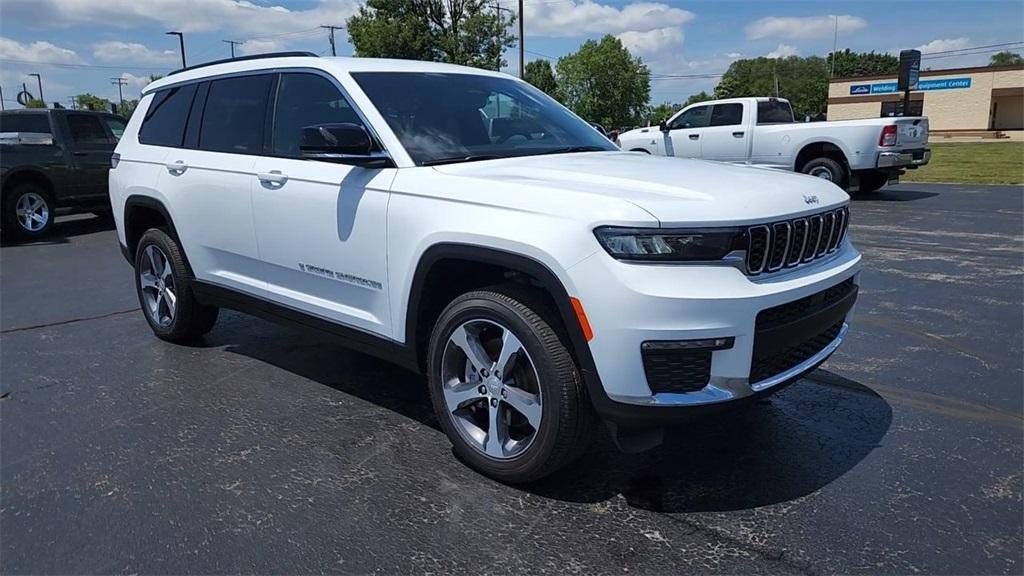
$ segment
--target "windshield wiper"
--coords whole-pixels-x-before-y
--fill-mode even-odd
[[[442,158],[427,160],[419,164],[422,166],[432,166],[453,163],[478,161],[502,158],[505,156],[493,155],[467,155],[463,156],[459,156]]]
[[[609,151],[611,150],[600,146],[590,145],[586,145],[582,146],[571,146],[543,151],[534,155],[541,155],[586,152]]]

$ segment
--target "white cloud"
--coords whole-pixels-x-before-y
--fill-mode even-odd
[[[831,37],[834,33],[836,25],[836,15],[831,15],[806,17],[768,17],[757,20],[747,25],[745,29],[747,38],[753,40],[766,38],[809,39]],[[848,15],[838,15],[838,30],[841,35],[867,27],[867,21],[859,17]]]
[[[780,43],[775,50],[766,54],[766,58],[786,58],[792,56],[798,56],[799,54],[798,50],[793,46],[782,43]]]
[[[743,57],[742,53],[738,52],[730,52],[724,55],[726,56],[726,57],[734,59],[738,59]]]
[[[632,54],[647,55],[647,56],[657,54],[666,49],[680,49],[684,41],[684,34],[681,28],[677,27],[661,28],[643,32],[639,31],[629,31],[619,34],[618,38]]]
[[[151,82],[149,75],[137,76],[131,73],[125,72],[120,77],[127,82],[124,88],[125,97],[134,99],[136,97],[134,94],[141,91],[143,88]]]
[[[114,41],[97,43],[93,48],[93,56],[101,62],[129,63],[140,65],[159,64],[172,65],[178,62],[180,57],[178,50],[157,50],[151,49],[142,44]]]
[[[680,26],[693,20],[695,16],[692,12],[656,2],[638,2],[626,5],[620,8],[587,0],[569,0],[568,2],[524,3],[526,33],[532,36],[567,37],[601,34],[620,34],[628,32],[646,32]]]
[[[282,50],[283,46],[280,41],[271,39],[265,40],[249,40],[238,46],[237,50],[240,55],[246,55],[273,52]]]
[[[958,38],[936,39],[915,48],[925,54],[954,50],[958,50],[970,47],[971,45],[969,38],[963,37]]]
[[[79,62],[79,57],[74,50],[60,47],[45,41],[40,41],[24,44],[8,38],[0,37],[0,58],[4,59],[34,62],[56,63],[65,64]]]

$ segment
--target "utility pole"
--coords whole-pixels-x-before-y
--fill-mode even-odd
[[[73,96],[69,96],[68,99],[70,106],[71,110],[77,110],[77,105],[76,98]]]
[[[0,87],[0,111],[6,110],[5,109],[5,107],[3,103],[3,98],[2,87]]]
[[[234,59],[235,57],[235,46],[238,45],[242,44],[244,42],[229,40],[223,40],[221,41],[227,43],[230,45],[231,51],[231,58]]]
[[[111,78],[112,81],[111,84],[117,84],[119,91],[119,103],[123,108],[124,102],[122,88],[124,86],[128,83],[124,78],[118,77],[116,78]]]
[[[343,26],[321,25],[320,28],[329,29],[329,40],[331,48],[331,52],[332,56],[336,56],[335,33],[334,35],[335,30],[342,30],[345,28]]]
[[[183,33],[175,31],[170,31],[165,33],[167,35],[173,35],[178,36],[179,40],[182,68],[187,68],[185,53],[185,49],[183,37]]]
[[[43,103],[43,107],[46,107],[41,84],[41,78],[40,74],[36,73],[28,74],[30,76],[34,76],[37,78],[37,82],[39,91],[39,100]]]
[[[835,64],[837,56],[838,28],[838,21],[839,15],[834,16],[835,21],[834,34],[834,42],[832,54],[831,58],[831,62],[830,79],[834,77],[835,69]]]
[[[498,0],[494,0],[494,7],[499,26],[501,26],[501,30],[497,31],[496,41],[498,52],[496,58],[496,71],[500,72],[501,66],[501,58],[503,50],[503,46],[501,40],[504,30],[506,27],[501,15],[501,11],[505,11],[511,14],[515,14],[512,10],[507,8],[501,7]]]
[[[519,16],[518,27],[518,37],[519,75],[521,79],[524,77],[524,13],[524,4],[523,0],[518,0],[518,12]]]

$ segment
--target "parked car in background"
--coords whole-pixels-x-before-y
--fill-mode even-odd
[[[290,55],[244,57],[175,72],[147,86],[114,156],[110,191],[121,249],[132,265],[142,312],[157,338],[185,342],[211,331],[221,307],[235,308],[337,337],[352,347],[424,373],[440,426],[464,461],[494,478],[515,482],[531,481],[564,466],[585,449],[596,416],[608,422],[618,446],[634,451],[659,444],[664,428],[694,415],[772,393],[816,367],[838,348],[847,331],[847,317],[857,297],[860,255],[847,238],[849,195],[825,181],[788,174],[625,152],[537,88],[509,75],[440,63]]]
[[[740,98],[701,102],[684,108],[660,125],[633,130],[619,135],[618,142],[622,149],[683,158],[698,158],[802,172],[831,181],[843,188],[868,192],[877,190],[909,169],[915,169],[928,163],[928,119],[924,117],[899,117],[827,122],[796,123],[788,100],[776,98]]]
[[[58,209],[81,212],[109,213],[110,207],[107,184],[112,152],[127,123],[124,118],[109,113],[60,109],[27,109],[0,112],[0,229],[5,235],[29,239],[40,237],[48,232]]]

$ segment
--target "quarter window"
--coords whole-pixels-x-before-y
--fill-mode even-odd
[[[263,146],[265,117],[272,75],[255,75],[222,79],[211,82],[202,119],[199,138],[199,148],[205,150],[234,153],[249,154],[261,153]]]
[[[113,135],[115,140],[120,140],[126,127],[126,123],[122,119],[113,117],[105,117],[104,120]]]
[[[16,113],[10,112],[0,114],[0,132],[39,133],[50,134],[51,130],[49,122],[48,115],[44,113]]]
[[[109,144],[110,140],[99,118],[95,116],[80,114],[72,114],[67,116],[67,122],[70,130],[72,141],[76,144]]]
[[[738,125],[742,123],[743,106],[739,103],[730,103],[714,105],[710,120],[710,126],[727,126]]]
[[[320,75],[301,73],[282,74],[276,103],[273,133],[273,153],[278,156],[301,157],[299,146],[302,128],[322,124],[345,123],[363,125],[362,121],[349,102],[332,82]]]
[[[196,88],[196,84],[192,84],[161,90],[155,93],[148,109],[139,133],[139,141],[144,144],[181,147],[186,122]]]

